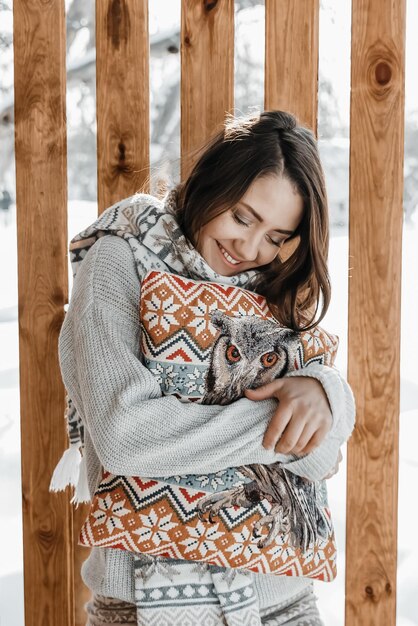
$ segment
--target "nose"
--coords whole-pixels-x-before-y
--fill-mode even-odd
[[[240,258],[244,261],[251,262],[255,261],[258,255],[259,243],[258,238],[252,235],[247,237],[247,238],[236,241],[235,249]]]

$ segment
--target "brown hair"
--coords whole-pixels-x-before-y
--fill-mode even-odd
[[[205,146],[187,179],[176,186],[177,196],[177,215],[179,224],[186,237],[195,245],[200,228],[215,217],[234,206],[242,197],[255,179],[270,175],[284,176],[291,182],[303,199],[304,209],[302,219],[297,229],[289,239],[293,239],[293,250],[286,258],[276,257],[270,264],[256,269],[261,270],[248,287],[266,298],[273,313],[280,323],[295,330],[311,329],[322,320],[329,306],[331,290],[327,264],[329,241],[329,224],[326,188],[316,140],[311,130],[300,125],[292,114],[282,111],[272,110],[241,118],[228,115],[223,129],[213,136]],[[319,318],[315,320],[321,296],[322,304]],[[283,250],[289,249],[289,244],[285,245]]]

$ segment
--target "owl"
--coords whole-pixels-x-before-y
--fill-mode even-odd
[[[206,388],[202,403],[227,404],[243,396],[245,388],[256,388],[283,376],[294,368],[295,360],[300,342],[300,334],[290,329],[281,327],[277,322],[253,316],[231,317],[220,311],[215,311],[211,317],[211,323],[220,331],[214,345],[205,382]],[[250,478],[250,482],[202,498],[197,504],[199,518],[213,523],[222,509],[237,506],[248,508],[265,499],[271,503],[272,507],[269,513],[258,520],[252,530],[254,537],[259,537],[262,528],[267,526],[268,532],[257,544],[261,548],[271,545],[279,533],[289,535],[290,543],[296,548],[306,549],[319,538],[326,539],[329,531],[327,520],[317,503],[317,484],[286,471],[279,463],[266,466],[259,464],[238,467],[240,472]]]
[[[244,396],[245,389],[256,388],[284,375],[293,368],[300,337],[298,332],[282,327],[276,322],[254,316],[232,317],[218,310],[211,314],[211,324],[220,331],[212,349],[210,365],[207,371],[205,381],[205,393],[202,399],[203,404],[227,404]]]
[[[318,539],[326,540],[331,530],[327,519],[322,509],[318,505],[317,491],[320,487],[317,483],[298,476],[281,467],[279,463],[269,465],[254,464],[238,467],[241,473],[251,479],[250,482],[204,497],[198,501],[197,506],[198,517],[203,521],[213,523],[223,508],[238,507],[250,508],[263,500],[268,500],[271,504],[271,510],[254,524],[252,531],[253,537],[261,537],[261,528],[266,527],[268,532],[257,544],[259,548],[265,548],[272,544],[278,534],[288,535],[290,543],[294,548],[300,548],[304,551]],[[207,512],[209,517],[204,517]]]

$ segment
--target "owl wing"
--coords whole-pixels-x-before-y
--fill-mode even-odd
[[[291,531],[293,532],[299,546],[305,551],[311,543],[315,543],[319,536],[325,538],[326,534],[326,529],[323,517],[318,506],[316,491],[316,483],[302,478],[288,471],[283,469],[282,472],[288,486],[289,493],[292,501],[291,521]]]

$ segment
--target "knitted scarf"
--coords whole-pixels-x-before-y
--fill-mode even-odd
[[[256,596],[252,583],[252,572],[226,569],[211,565],[175,560],[169,560],[142,554],[134,554],[135,580],[135,595],[138,625],[147,626],[152,624],[169,623],[173,626],[180,626],[186,623],[200,624],[204,623],[257,626],[261,624]],[[119,236],[127,240],[132,249],[140,280],[150,268],[170,272],[194,279],[226,283],[244,288],[256,274],[255,269],[229,277],[217,274],[184,236],[178,225],[175,212],[177,196],[176,190],[172,188],[161,201],[151,195],[137,194],[116,203],[103,212],[95,222],[71,239],[69,249],[70,259],[74,281],[81,264],[88,251],[100,237],[111,234]],[[64,490],[67,485],[74,485],[75,491],[71,503],[76,504],[91,501],[87,480],[85,458],[82,454],[84,447],[84,425],[72,400],[67,393],[65,415],[69,441],[69,445],[55,469],[50,484],[50,491]]]

